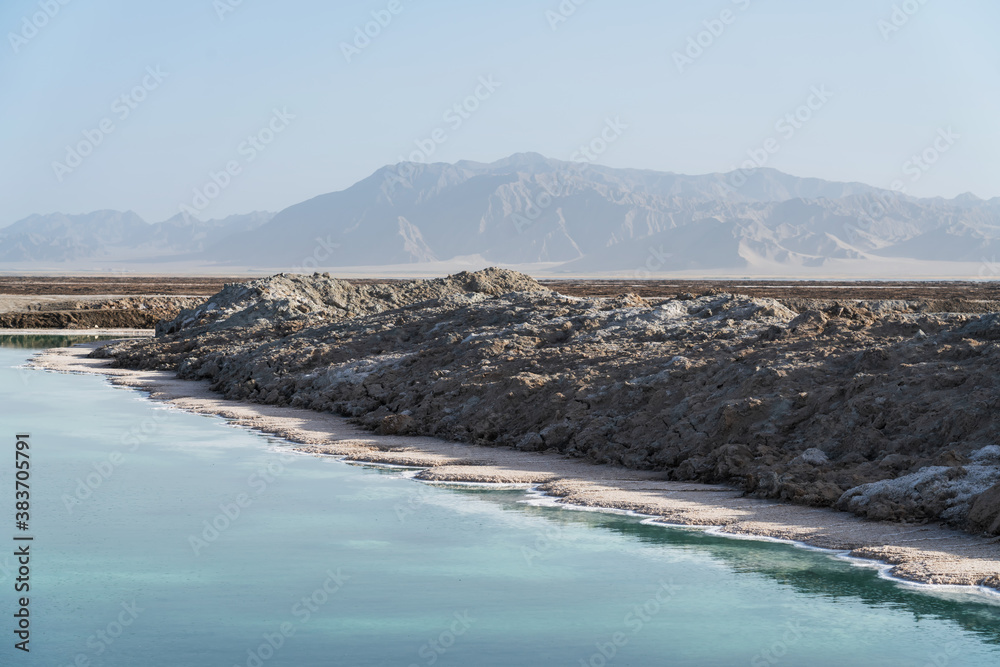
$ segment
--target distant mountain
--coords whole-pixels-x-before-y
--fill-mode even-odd
[[[180,216],[150,226],[130,212],[102,211],[83,216],[33,216],[0,230],[0,262],[50,261],[71,263],[86,260],[184,262],[188,265],[244,269],[309,271],[318,268],[375,267],[447,263],[522,265],[548,263],[549,271],[588,274],[615,273],[640,276],[675,271],[752,272],[766,266],[771,273],[799,274],[834,265],[888,265],[901,259],[913,262],[983,262],[1000,251],[1000,198],[985,201],[969,193],[952,199],[919,199],[857,183],[840,183],[791,176],[771,169],[697,176],[569,163],[527,153],[490,163],[423,164],[405,163],[384,168],[346,190],[321,195],[274,214],[259,213],[207,222],[186,222]]]
[[[518,264],[550,262],[563,264],[557,269],[579,273],[672,271],[747,268],[763,264],[788,267],[820,267],[832,260],[908,258],[923,260],[978,261],[1000,235],[1000,199],[984,201],[967,194],[954,200],[913,198],[858,183],[839,183],[790,176],[772,169],[758,169],[743,180],[739,173],[696,176],[575,164],[548,159],[536,154],[519,154],[494,163],[404,164],[384,168],[347,190],[323,195],[279,212],[268,225],[227,240],[209,252],[220,261],[246,265],[294,267],[399,265],[474,256],[488,263]]]
[[[151,225],[151,234],[148,241],[149,247],[168,254],[182,254],[199,255],[209,248],[237,234],[254,230],[269,222],[276,214],[268,212],[254,212],[248,214],[234,215],[221,219],[202,222],[186,218],[183,214],[179,214],[163,222]]]
[[[174,260],[196,256],[209,247],[234,234],[250,231],[266,223],[273,217],[272,213],[257,212],[204,222],[194,221],[186,222],[180,214],[164,222],[149,224],[132,211],[124,212],[106,210],[80,215],[34,215],[0,229],[0,262],[40,262],[73,263],[80,260],[107,259],[115,261],[132,261],[152,258]]]
[[[48,261],[63,262],[105,254],[107,249],[132,245],[148,226],[139,216],[132,212],[123,212],[105,210],[82,215],[33,215],[0,230],[0,261]]]

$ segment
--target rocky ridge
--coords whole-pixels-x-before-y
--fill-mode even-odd
[[[228,286],[201,304],[158,326],[158,338],[117,343],[94,352],[126,368],[176,370],[182,378],[208,379],[225,397],[339,413],[381,433],[431,435],[479,445],[548,451],[662,473],[664,479],[730,483],[751,495],[846,510],[868,518],[915,522],[940,521],[976,532],[1000,534],[1000,457],[996,413],[1000,397],[1000,315],[932,311],[903,302],[791,302],[726,293],[679,296],[655,301],[628,294],[612,298],[567,297],[550,291],[523,274],[494,269],[431,281],[353,286],[325,275],[275,277]]]

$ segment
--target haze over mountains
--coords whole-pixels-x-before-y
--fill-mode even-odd
[[[908,272],[963,275],[993,261],[1000,248],[1000,197],[984,201],[970,194],[951,199],[918,199],[857,183],[838,183],[790,176],[771,169],[697,176],[613,168],[552,160],[536,154],[518,154],[494,163],[404,164],[386,167],[344,191],[321,195],[275,214],[255,213],[208,222],[186,221],[180,216],[152,226],[130,212],[101,211],[81,216],[35,215],[0,230],[0,270],[42,264],[49,268],[173,266],[175,270],[229,272],[359,268],[377,273],[381,267],[412,273],[455,266],[535,266],[535,272],[643,277],[677,272],[719,275],[783,275],[792,276]]]
[[[180,214],[164,222],[149,224],[132,211],[124,212],[104,210],[82,215],[33,215],[0,229],[0,268],[5,263],[43,262],[50,264],[85,265],[89,261],[105,260],[116,263],[147,261],[202,261],[200,254],[232,235],[253,230],[273,218],[273,214],[258,212],[202,222],[185,218]]]

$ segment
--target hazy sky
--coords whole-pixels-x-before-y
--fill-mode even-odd
[[[832,2],[793,0],[596,0],[473,2],[467,0],[277,1],[256,0],[6,0],[0,5],[3,156],[0,225],[34,213],[132,209],[151,222],[173,216],[182,204],[197,204],[204,218],[258,210],[276,210],[322,193],[339,190],[418,150],[432,161],[491,160],[529,150],[565,160],[600,136],[609,121],[619,123],[621,136],[594,158],[601,164],[688,173],[728,171],[755,155],[767,165],[795,175],[859,181],[885,187],[902,181],[910,194],[1000,196],[1000,39],[1000,4],[993,0],[844,0]],[[212,183],[212,172],[222,187],[208,187],[214,198],[199,203],[194,193]],[[926,151],[932,165],[910,161]]]

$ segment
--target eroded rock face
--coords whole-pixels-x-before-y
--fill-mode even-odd
[[[968,523],[970,530],[991,535],[1000,535],[1000,482],[978,496],[972,505],[968,518]]]
[[[430,281],[356,287],[326,276],[283,276],[232,286],[162,327],[157,339],[124,343],[97,351],[126,367],[174,369],[183,377],[209,379],[226,397],[337,412],[380,432],[426,434],[461,441],[533,451],[553,450],[595,461],[663,471],[664,478],[731,483],[755,495],[841,508],[874,518],[946,521],[957,526],[986,526],[1000,466],[1000,427],[995,417],[1000,399],[1000,353],[994,316],[916,312],[911,303],[880,302],[786,305],[776,300],[728,294],[687,295],[657,302],[629,295],[606,299],[566,297],[543,289],[528,276],[495,269]]]

